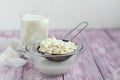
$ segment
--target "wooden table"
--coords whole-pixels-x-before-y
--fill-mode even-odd
[[[77,62],[70,71],[66,74],[60,76],[54,77],[48,77],[42,74],[36,69],[35,68],[29,59],[28,58],[28,62],[25,66],[18,68],[5,67],[5,66],[0,67],[0,80],[120,80],[120,29],[88,29],[84,31],[74,40],[79,41],[81,41],[82,42],[84,46],[84,50],[83,53],[81,53]],[[19,31],[1,31],[0,34],[1,37],[9,38],[13,38],[15,37],[19,38],[20,36]],[[50,34],[51,34],[57,37],[61,37],[70,30],[51,30]],[[70,37],[72,36],[71,34]]]

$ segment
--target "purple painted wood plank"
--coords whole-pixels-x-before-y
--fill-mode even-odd
[[[1,66],[0,69],[0,80],[23,80],[22,77],[22,67],[20,68],[14,68],[6,66]]]
[[[75,80],[79,80],[81,79],[86,80],[90,79],[88,80],[102,80],[102,78],[100,74],[97,69],[97,67],[96,67],[94,62],[90,54],[89,53],[88,55],[89,51],[87,48],[86,50],[82,55],[81,53],[82,57],[81,55],[80,58],[76,64],[72,69],[71,72],[70,72],[64,76],[64,79],[69,80],[67,79],[71,80],[69,79]],[[24,68],[23,76],[23,80],[28,80],[26,79],[32,80],[36,80],[34,79],[39,80],[39,79],[46,80],[62,80],[62,76],[58,77],[48,77],[44,75],[43,75],[37,70],[36,70],[32,64],[33,63],[28,63]],[[1,37],[9,38],[13,38],[15,37],[19,38],[19,31],[14,31],[10,32],[4,32],[0,33],[3,35]],[[65,35],[68,31],[69,30],[53,30],[52,29],[51,34],[58,38],[60,38]],[[68,37],[72,37],[72,35],[71,35]],[[76,40],[79,42],[79,39]]]
[[[0,37],[5,38],[20,38],[20,31],[0,31]]]
[[[119,67],[120,63],[119,64],[120,59],[119,61],[120,55],[118,53],[120,52],[116,43],[117,42],[112,41],[104,31],[96,30],[88,30],[82,35],[84,36],[86,41],[94,55],[97,62],[100,67],[101,70],[106,80],[117,80],[118,77],[118,80],[119,80],[119,75],[120,71],[118,67]],[[82,59],[78,61],[71,71],[67,74],[66,74],[64,78],[67,80],[70,79],[77,80],[75,79],[79,80],[81,79],[85,80],[89,79],[102,80],[100,75],[98,71],[98,74],[96,68],[94,73],[94,67],[92,67],[92,64],[94,64],[94,62],[89,60],[94,60],[90,57],[91,58],[84,56],[87,55],[88,57],[89,50],[88,50],[84,52],[84,55],[81,55],[84,57],[79,56],[82,57],[79,59]],[[24,68],[24,80],[25,80],[25,75],[27,78],[27,76],[31,78],[31,80],[35,80],[35,77],[37,76],[36,80],[38,80],[42,78],[45,80],[54,80],[58,79],[56,80],[62,79],[61,77],[59,78],[60,77],[54,78],[50,78],[43,75],[38,71],[31,66],[29,70],[29,68],[26,68],[29,66],[25,67]],[[9,31],[11,32],[6,33],[8,32],[1,32],[0,35],[2,37],[9,38],[13,37],[12,38],[16,37],[19,38],[20,36],[19,31],[12,31],[14,32]],[[66,31],[65,30],[62,32],[58,30],[53,30],[53,34],[54,34],[58,37],[62,37],[62,35],[64,35]],[[85,76],[84,75],[88,77],[86,78],[82,77]],[[90,63],[90,65],[89,65],[85,63]],[[97,76],[96,75],[92,75],[94,74],[95,74],[96,72]],[[36,75],[33,75],[34,72]],[[74,76],[74,75],[78,75],[75,77]],[[89,56],[91,56],[90,53]],[[93,72],[93,74],[92,74],[91,72]],[[63,34],[61,35],[58,34]],[[79,76],[81,77],[76,77]],[[115,77],[118,76],[117,78]],[[91,67],[91,71],[90,69]],[[81,67],[82,66],[84,67]],[[80,69],[77,69],[78,68]],[[18,72],[19,74],[19,71]],[[92,79],[91,77],[92,76]],[[80,79],[77,79],[78,78]]]
[[[83,36],[85,39],[95,59],[102,73],[102,74],[106,80],[120,80],[120,56],[119,52],[120,54],[120,48],[119,50],[117,43],[112,40],[111,39],[103,30],[86,30],[83,34]]]
[[[0,70],[0,80],[63,80],[63,77],[62,76],[54,77],[48,77],[40,73],[39,70],[36,69],[30,61],[29,59],[28,62],[21,71],[21,68],[15,69],[10,69],[1,67]],[[8,38],[6,39],[13,38],[20,38],[20,31],[1,31],[0,33],[0,37],[3,38]]]
[[[120,48],[120,28],[118,29],[106,29],[106,31],[111,38],[113,40],[117,42],[117,45],[118,43]]]
[[[103,80],[101,75],[97,68],[93,59],[88,49],[84,43],[84,52],[79,55],[79,59],[78,60],[69,73],[65,74],[64,76],[64,80]],[[54,34],[57,32],[57,35],[66,35],[64,34],[68,31],[59,30],[56,30],[56,32]],[[78,37],[74,40],[79,43],[80,43],[81,38],[79,34]],[[69,38],[73,36],[71,35],[70,35]]]

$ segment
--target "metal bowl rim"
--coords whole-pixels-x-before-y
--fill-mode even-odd
[[[45,53],[46,55],[43,54],[42,53],[40,54],[40,52],[37,52],[37,49],[36,52],[33,51],[28,48],[28,46],[31,47],[29,46],[30,44],[30,43],[25,46],[25,49],[28,53],[34,54],[35,56],[40,56],[40,57],[59,57],[59,56],[68,56],[68,55],[73,55],[76,54],[78,52],[80,53],[79,51],[82,51],[83,50],[83,44],[82,43],[80,43],[81,47],[77,45],[77,43],[76,42],[74,42],[78,47],[76,50],[72,51],[73,52],[65,53],[65,54],[57,54],[57,55],[52,55],[48,53]],[[41,41],[32,42],[32,45],[39,42],[40,43]],[[73,42],[73,41],[72,41]],[[47,54],[48,54],[48,55]]]

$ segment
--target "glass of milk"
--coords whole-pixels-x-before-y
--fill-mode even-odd
[[[49,21],[49,17],[47,16],[49,16],[48,12],[40,11],[30,11],[32,12],[27,12],[20,15],[21,19],[21,37],[23,45],[25,45],[31,42],[41,40],[48,37],[48,31]]]

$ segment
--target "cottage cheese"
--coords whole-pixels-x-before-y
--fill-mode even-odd
[[[55,54],[63,54],[68,53],[75,50],[76,48],[77,50],[77,45],[76,47],[75,43],[71,42],[72,41],[66,42],[61,40],[57,40],[57,39],[53,37],[54,38],[49,38],[42,40],[42,43],[41,41],[39,51],[52,54],[54,53]]]

